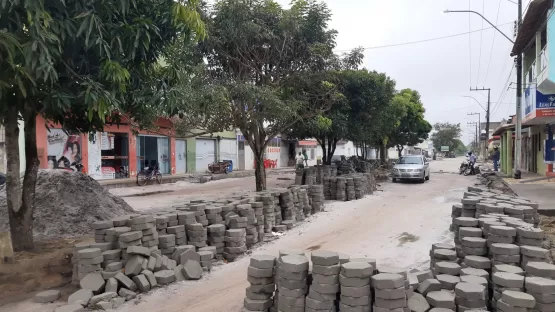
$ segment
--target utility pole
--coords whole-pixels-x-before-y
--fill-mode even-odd
[[[475,127],[475,138],[474,149],[477,150],[479,139],[478,128],[478,124],[475,122],[467,122],[467,125],[472,126],[474,125]]]
[[[474,112],[472,113],[470,113],[466,114],[471,116],[474,115],[478,115],[478,121],[477,126],[478,124],[478,133],[482,132],[481,131],[481,122],[480,113]],[[483,157],[485,158],[486,153],[485,152],[482,148],[482,151],[479,152],[482,153]],[[479,134],[477,135],[479,138]],[[480,144],[479,142],[478,140],[478,144]],[[478,146],[477,149],[479,150]]]
[[[517,77],[516,98],[516,131],[515,144],[514,167],[514,179],[521,179],[521,173],[520,169],[521,165],[521,149],[522,115],[521,103],[522,97],[522,53],[518,53],[516,60]],[[517,31],[519,30],[522,23],[522,0],[518,0],[518,16]]]
[[[487,159],[487,148],[489,141],[489,135],[490,115],[490,95],[491,89],[489,88],[473,88],[475,89],[470,88],[470,91],[488,91],[488,99],[486,113],[486,130],[485,128],[486,134],[486,139],[484,143],[484,146],[483,155],[485,162]]]

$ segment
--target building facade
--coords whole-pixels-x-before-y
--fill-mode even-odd
[[[513,56],[522,52],[523,60],[523,76],[522,131],[521,168],[525,170],[547,176],[555,176],[553,165],[555,161],[555,144],[552,136],[555,131],[555,13],[552,7],[552,1],[534,0],[530,4],[519,31],[512,50]],[[513,147],[510,142],[513,134],[509,128],[501,140],[509,149]],[[512,157],[508,156],[508,160],[512,161]]]

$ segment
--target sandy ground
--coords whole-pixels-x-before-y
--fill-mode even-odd
[[[277,255],[280,249],[293,248],[307,250],[323,249],[336,251],[348,254],[354,257],[367,257],[376,258],[379,266],[387,265],[411,269],[421,269],[428,266],[429,252],[432,242],[452,242],[452,236],[448,230],[452,205],[461,199],[464,188],[475,183],[476,177],[466,177],[453,174],[457,169],[461,159],[447,159],[440,161],[432,162],[432,179],[424,184],[412,183],[383,183],[380,191],[361,200],[350,202],[328,202],[324,212],[311,217],[273,242],[262,245],[252,250],[252,254],[268,254]],[[152,292],[124,305],[119,311],[126,312],[136,311],[193,312],[230,312],[241,311],[245,290],[248,285],[246,275],[249,259],[248,255],[236,262],[216,267],[199,281],[185,281]],[[170,204],[175,200],[185,199],[192,194],[188,188],[175,193],[125,199],[136,209],[150,209]],[[248,177],[245,181],[220,181],[218,186],[206,184],[209,189],[202,192],[208,196],[243,190],[249,183]],[[54,305],[39,305],[28,302],[25,302],[0,308],[1,312],[13,311],[24,312],[52,311]]]

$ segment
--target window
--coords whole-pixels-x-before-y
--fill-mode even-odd
[[[312,148],[310,150],[310,159],[313,160],[315,159],[315,150],[316,149]]]
[[[423,157],[403,157],[399,159],[399,164],[421,164],[423,163],[422,158]]]

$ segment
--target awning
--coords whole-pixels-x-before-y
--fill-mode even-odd
[[[317,141],[307,140],[300,140],[302,141],[298,141],[298,145],[301,146],[318,146]]]
[[[505,132],[511,130],[515,130],[516,126],[513,124],[506,124],[500,127],[495,130],[492,137],[498,137]],[[533,125],[522,125],[521,128],[522,129],[528,128],[532,126]],[[514,132],[513,135],[514,137]]]
[[[546,22],[548,9],[550,8],[552,0],[533,0],[530,4],[518,32],[517,37],[514,44],[511,52],[511,56],[518,54],[523,52],[533,39],[534,39],[535,35],[542,25]]]

